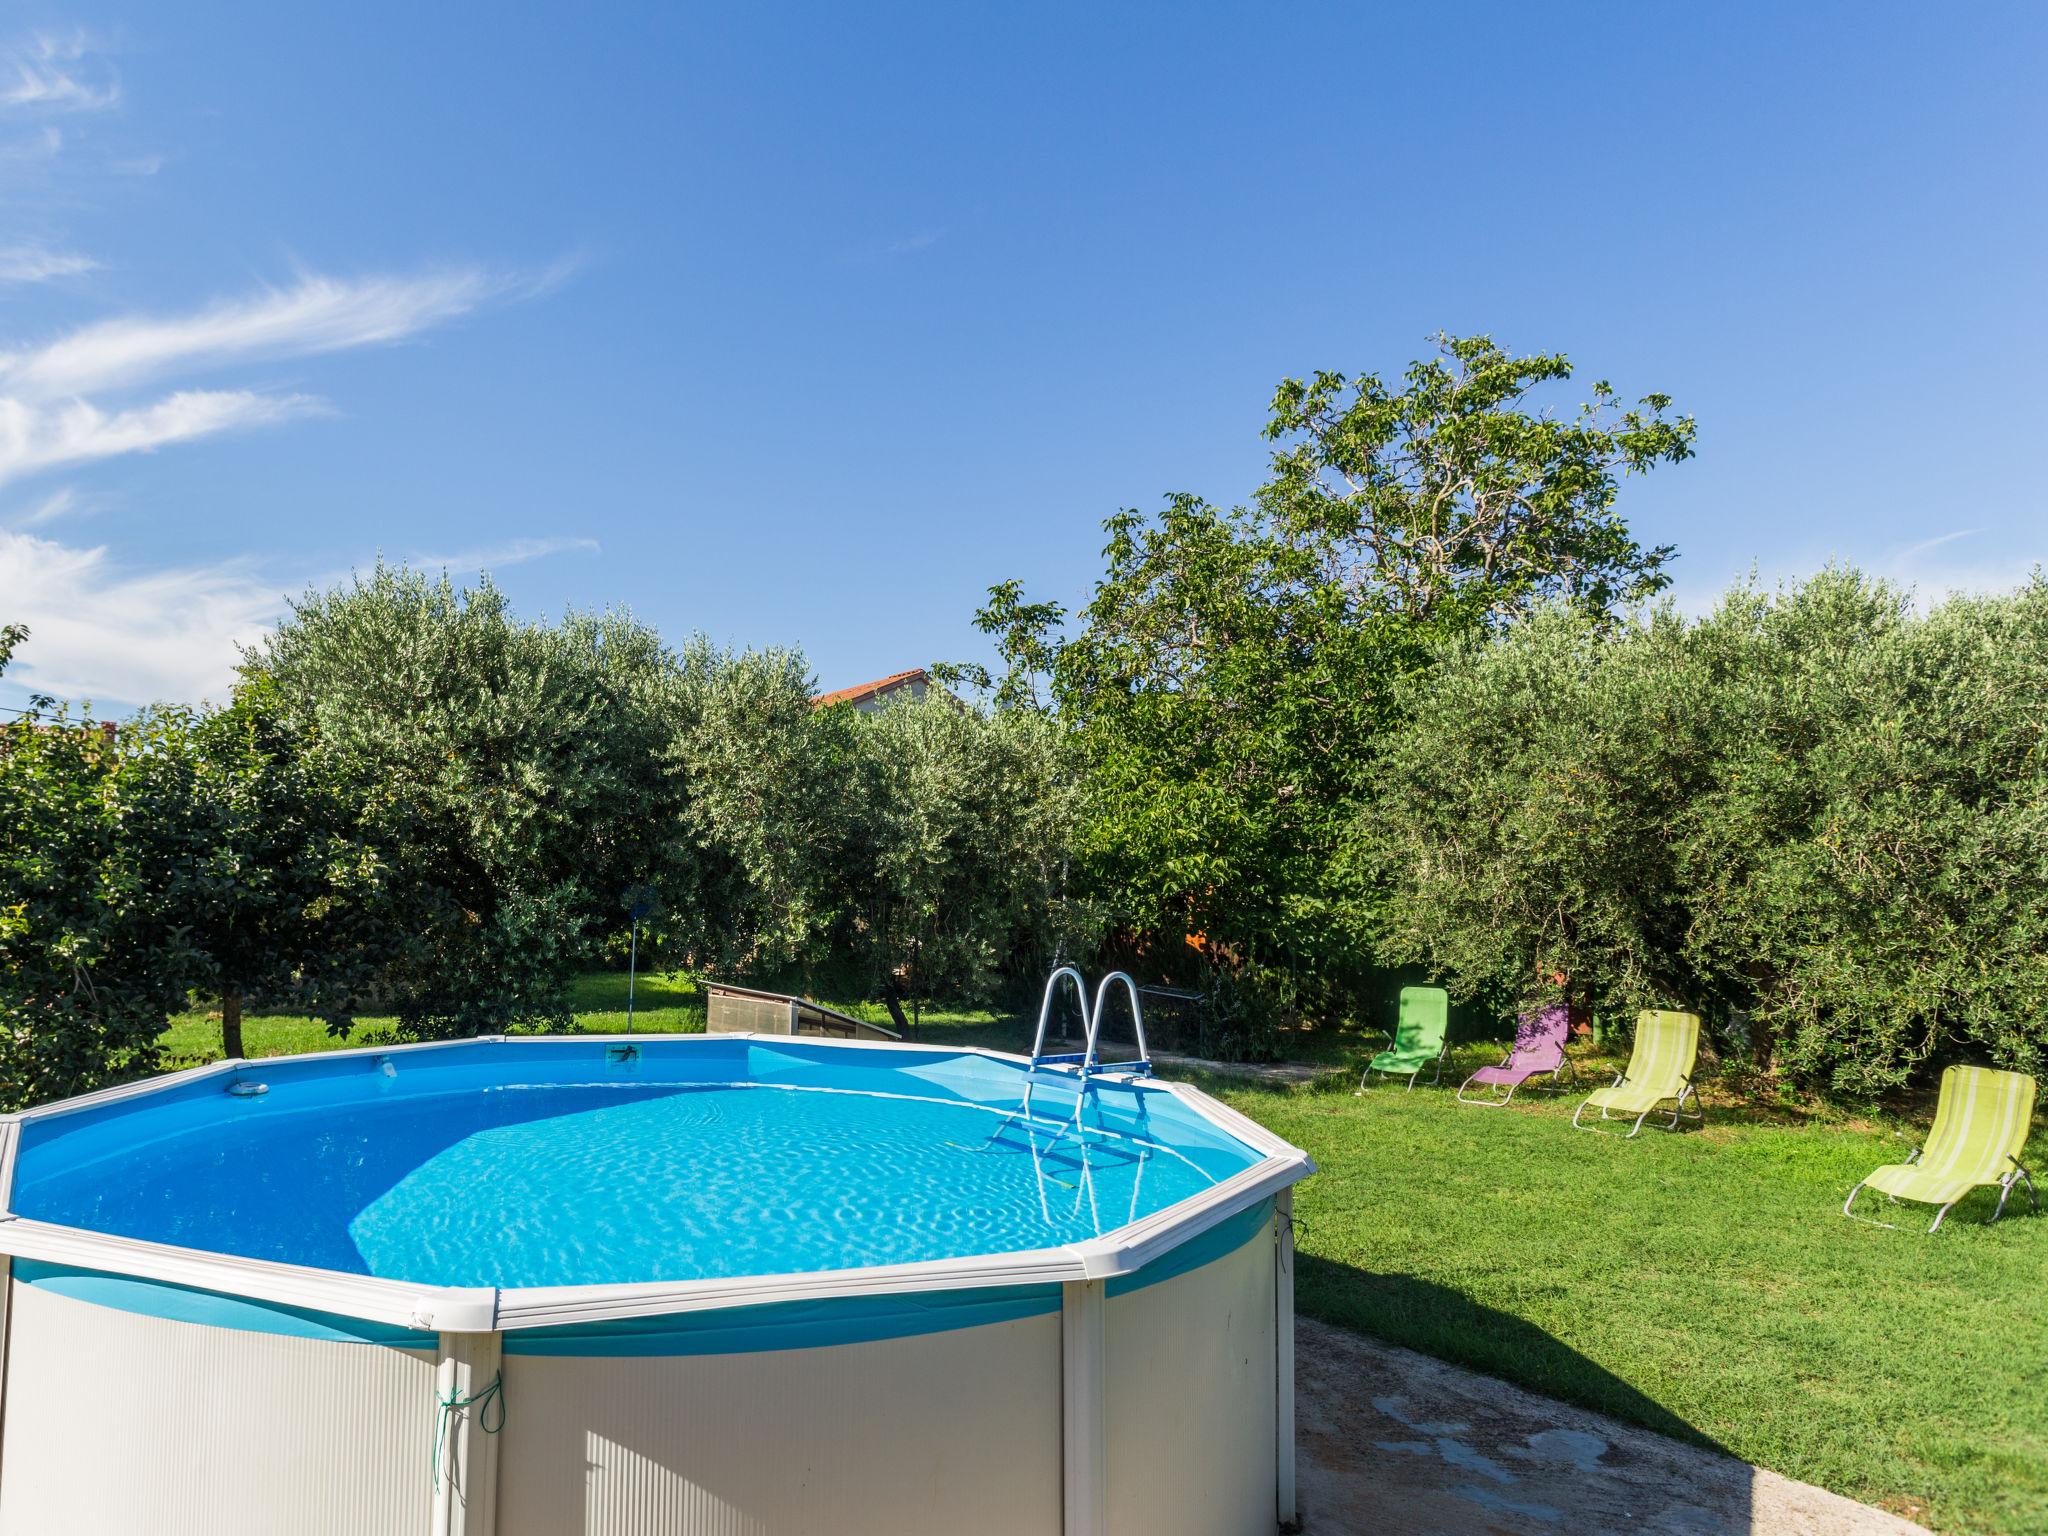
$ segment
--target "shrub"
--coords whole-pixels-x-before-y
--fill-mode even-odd
[[[204,964],[181,917],[176,872],[193,857],[192,766],[184,715],[156,715],[111,735],[64,712],[39,710],[0,729],[0,1004],[0,1102],[11,1108],[104,1086],[152,1065],[155,1040]]]
[[[1668,609],[1612,629],[1562,608],[1452,653],[1412,690],[1406,722],[1385,744],[1374,799],[1355,827],[1351,853],[1360,880],[1384,888],[1373,935],[1386,958],[1426,962],[1466,997],[1490,988],[1533,999],[1553,971],[1614,1014],[1674,1001],[1748,1019],[1757,1059],[1802,1081],[1860,1097],[1897,1087],[1929,1059],[1957,1052],[2032,1071],[2048,1051],[2048,639],[2048,586],[2039,579],[2009,597],[1949,599],[1919,618],[1905,593],[1836,569],[1773,596],[1738,588],[1706,619],[1689,623]]]

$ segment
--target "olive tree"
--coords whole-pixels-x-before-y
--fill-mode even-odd
[[[863,815],[846,868],[852,920],[845,933],[876,984],[900,975],[912,997],[987,1000],[1005,980],[1040,976],[1053,961],[1086,951],[1095,937],[1096,912],[1068,890],[1080,810],[1079,763],[1058,722],[1031,710],[979,711],[936,689],[920,700],[898,700],[871,714],[835,710],[855,732]]]
[[[1553,994],[1560,974],[1583,1003],[1619,1012],[1701,995],[1703,979],[1688,966],[1690,911],[1679,876],[1692,806],[1713,782],[1729,704],[1676,614],[1667,609],[1619,632],[1584,611],[1554,605],[1501,634],[1464,639],[1408,687],[1401,726],[1383,742],[1374,791],[1353,825],[1347,848],[1355,878],[1382,894],[1372,908],[1375,948],[1390,960],[1423,963],[1466,997],[1482,994],[1520,1001]]]
[[[1385,741],[1374,794],[1353,828],[1349,854],[1359,880],[1380,890],[1374,939],[1383,954],[1427,964],[1462,993],[1531,997],[1561,972],[1590,1000],[1624,1017],[1640,1006],[1681,1004],[1746,1023],[1737,1040],[1763,1064],[1830,1091],[1864,1099],[1907,1082],[1926,1062],[1963,1056],[2036,1071],[2048,1050],[2048,600],[2041,578],[2009,596],[1951,598],[1919,614],[1908,593],[1833,569],[1772,595],[1740,587],[1697,622],[1667,609],[1615,627],[1561,607],[1454,649],[1411,689],[1402,726]]]
[[[684,649],[674,730],[686,801],[681,827],[693,873],[690,900],[669,924],[694,962],[708,969],[746,978],[813,966],[844,914],[846,895],[840,869],[851,855],[857,810],[851,712],[813,709],[810,671],[800,654],[783,650],[731,652],[699,638]]]
[[[2012,595],[1953,597],[1918,616],[1906,594],[1846,571],[1830,571],[1768,605],[1734,599],[1698,630],[1701,644],[1743,648],[1753,660],[1730,683],[1734,718],[1714,781],[1694,811],[1684,878],[1694,915],[1686,946],[1693,965],[1745,998],[1783,1070],[1859,1098],[1897,1086],[1928,1061],[1962,1054],[2033,1072],[2048,1064],[2048,692],[2048,585],[2039,576]]]
[[[273,685],[282,708],[360,771],[372,835],[399,876],[392,892],[411,940],[390,954],[382,985],[403,1027],[420,1034],[474,1033],[525,1020],[565,1023],[567,974],[620,919],[618,897],[630,885],[688,888],[685,771],[675,745],[681,667],[657,635],[623,615],[573,616],[556,626],[521,622],[488,580],[474,590],[381,564],[369,577],[299,600],[287,621],[245,659],[244,673]]]

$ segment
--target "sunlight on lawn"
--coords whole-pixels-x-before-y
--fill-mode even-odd
[[[1789,1123],[1709,1097],[1705,1130],[1620,1141],[1570,1129],[1571,1097],[1520,1096],[1504,1111],[1458,1107],[1451,1088],[1488,1055],[1467,1048],[1439,1089],[1380,1087],[1354,1098],[1355,1079],[1294,1093],[1209,1084],[1232,1104],[1311,1153],[1321,1170],[1295,1191],[1301,1311],[1670,1433],[1687,1433],[1790,1476],[1917,1515],[1944,1530],[2031,1530],[2048,1504],[2048,1397],[2015,1384],[2036,1378],[2043,1356],[2037,1311],[2012,1299],[2038,1295],[2048,1256],[2048,1220],[2013,1206],[1997,1226],[1986,1226],[1997,1192],[1977,1191],[1929,1238],[1925,1208],[1909,1207],[1899,1232],[1855,1224],[1838,1214],[1846,1190],[1878,1164],[1901,1160],[1918,1135],[1833,1120]],[[2032,1165],[2048,1164],[2048,1132],[2035,1135]],[[1581,1093],[1601,1079],[1581,1066]]]

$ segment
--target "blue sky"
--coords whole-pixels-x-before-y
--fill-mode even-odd
[[[1631,485],[1625,503],[1645,541],[1677,543],[1680,598],[1696,606],[1753,565],[1774,580],[1844,557],[1930,590],[2013,584],[2048,553],[2037,365],[2048,341],[2048,12],[2035,5],[1617,6],[331,6],[188,3],[172,9],[0,9],[0,613],[35,629],[0,694],[35,685],[109,706],[220,693],[236,653],[296,591],[389,556],[492,571],[526,613],[621,603],[671,636],[802,647],[826,687],[977,651],[969,615],[996,579],[1078,604],[1096,573],[1102,517],[1182,489],[1235,502],[1261,478],[1263,406],[1279,378],[1321,367],[1396,372],[1440,327],[1567,354],[1629,395],[1664,389],[1701,421],[1698,459]]]

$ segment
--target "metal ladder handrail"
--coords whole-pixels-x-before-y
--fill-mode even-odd
[[[1037,1068],[1048,1063],[1075,1067],[1076,1092],[1071,1119],[1054,1128],[1046,1153],[1073,1133],[1080,1167],[1071,1215],[1077,1216],[1085,1202],[1095,1231],[1099,1237],[1102,1227],[1083,1112],[1093,1092],[1090,1077],[1108,1070],[1097,1058],[1100,1025],[1111,986],[1121,980],[1130,999],[1140,1060],[1115,1064],[1113,1069],[1146,1076],[1153,1071],[1143,1025],[1141,994],[1130,974],[1118,970],[1102,977],[1091,1007],[1085,979],[1076,967],[1062,965],[1053,971],[1046,982],[1019,1109],[1002,1124],[1020,1119],[1031,1157],[1043,1215],[1051,1220],[1032,1101]],[[1045,1036],[1055,996],[1062,978],[1072,981],[1084,1028],[1085,1048],[1081,1053],[1044,1054]],[[1142,1188],[1144,1158],[1139,1156],[1126,1221],[1135,1221]],[[1137,1113],[1145,1119],[1145,1105],[1140,1095]]]
[[[1099,1033],[1108,994],[1112,984],[1119,981],[1123,983],[1130,1000],[1138,1051],[1138,1061],[1115,1064],[1118,1069],[1137,1074],[1151,1074],[1152,1065],[1145,1036],[1139,991],[1132,977],[1127,972],[1117,971],[1104,976],[1099,984],[1092,1009],[1088,1010],[1088,1033],[1082,1068],[1083,1076],[1104,1069],[1097,1060]]]
[[[1031,1067],[1036,1067],[1046,1061],[1084,1061],[1088,1053],[1065,1053],[1048,1057],[1043,1054],[1044,1038],[1058,983],[1063,976],[1072,980],[1081,1016],[1083,1032],[1091,1052],[1093,1047],[1094,1029],[1085,980],[1075,966],[1063,965],[1055,969],[1048,978],[1042,999],[1041,1008],[1030,1057]]]

